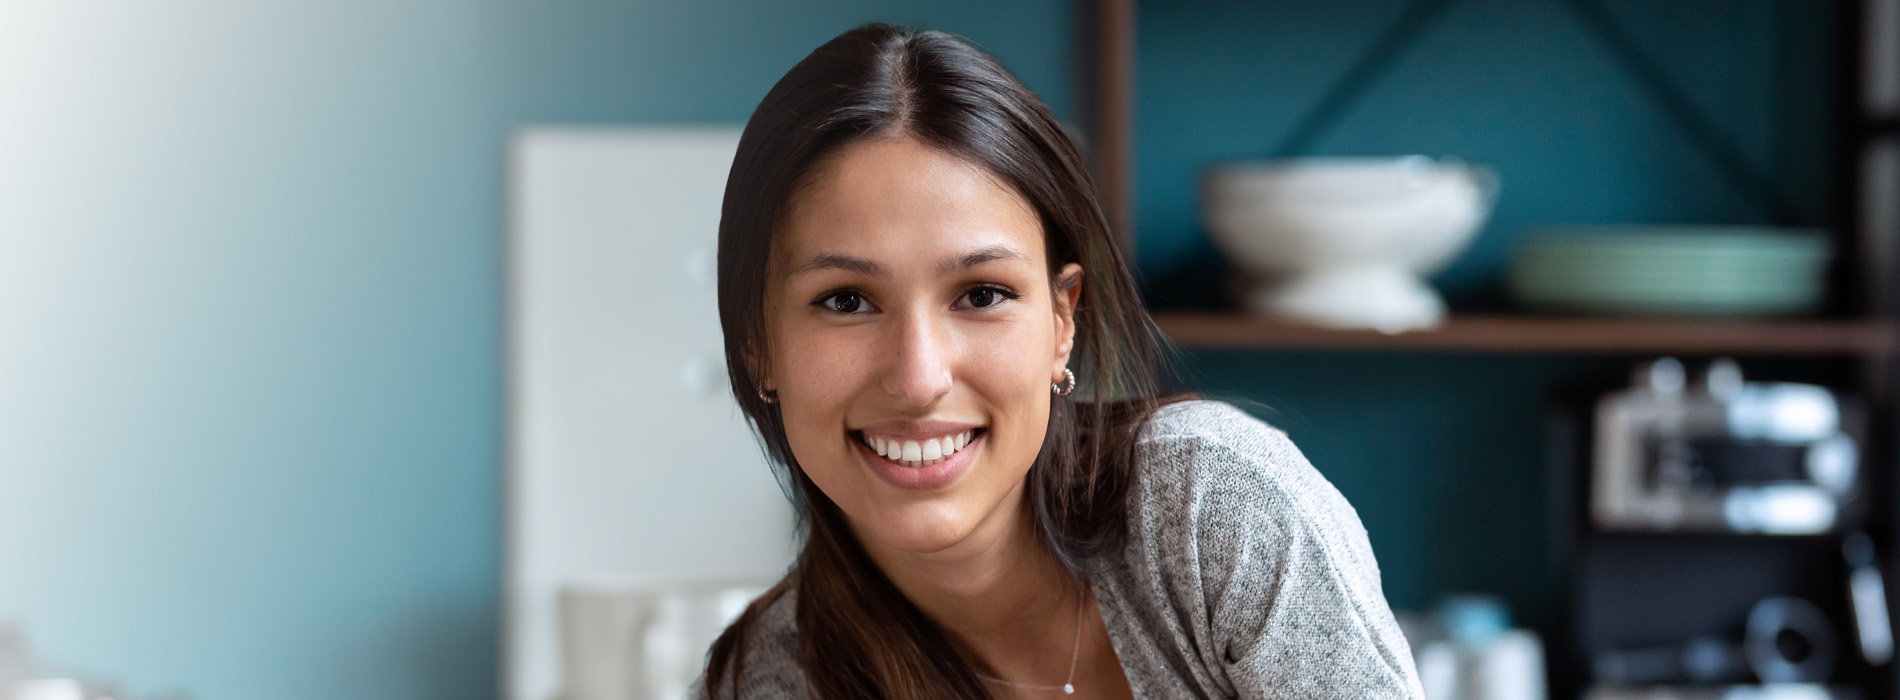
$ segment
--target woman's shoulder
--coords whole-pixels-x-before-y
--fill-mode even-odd
[[[1149,636],[1175,644],[1179,658],[1201,654],[1201,664],[1226,679],[1222,690],[1244,696],[1420,698],[1407,647],[1384,600],[1377,564],[1356,511],[1307,459],[1287,434],[1231,404],[1205,400],[1172,403],[1154,412],[1139,444],[1136,487],[1130,498],[1130,538],[1114,580]]]
[[[1187,400],[1164,405],[1155,411],[1139,442],[1140,476],[1145,485],[1170,490],[1169,486],[1190,488],[1298,486],[1318,476],[1286,432],[1229,403],[1213,400]]]
[[[1142,437],[1143,442],[1188,439],[1208,440],[1226,443],[1247,443],[1278,436],[1283,438],[1285,433],[1228,402],[1208,399],[1188,399],[1165,404],[1156,408]]]
[[[1287,433],[1226,402],[1193,399],[1163,406],[1153,415],[1139,443],[1136,487],[1131,496],[1131,527],[1139,535],[1132,544],[1170,551],[1146,553],[1164,558],[1196,554],[1202,563],[1226,569],[1237,552],[1251,551],[1255,556],[1273,559],[1295,546],[1316,546],[1349,563],[1353,575],[1376,575],[1376,565],[1364,547],[1365,533],[1355,510],[1329,481],[1308,460]]]
[[[808,698],[803,672],[797,662],[798,645],[795,620],[796,588],[787,585],[775,600],[770,601],[745,632],[741,654],[730,660],[737,680],[719,679],[717,683],[703,676],[695,682],[687,697],[696,700],[760,698]]]

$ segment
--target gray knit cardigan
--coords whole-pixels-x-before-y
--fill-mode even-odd
[[[1282,432],[1225,403],[1190,400],[1160,408],[1140,444],[1137,484],[1130,495],[1127,546],[1091,576],[1100,611],[1125,674],[1137,698],[1423,699],[1409,649],[1383,596],[1377,565],[1357,513]],[[766,610],[746,643],[746,660],[737,691],[740,698],[809,698],[803,674],[795,659],[794,591]],[[709,698],[702,677],[691,697]],[[730,686],[722,681],[715,690],[726,699]]]

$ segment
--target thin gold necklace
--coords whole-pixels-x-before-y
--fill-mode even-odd
[[[1078,598],[1078,604],[1075,640],[1070,667],[1067,680],[1061,686],[1024,684],[1003,680],[979,673],[975,673],[980,679],[993,683],[1018,688],[1043,691],[1054,691],[1058,690],[1071,695],[1075,692],[1073,684],[1074,675],[1079,657],[1079,644],[1081,636],[1084,607],[1087,598],[1085,590]]]

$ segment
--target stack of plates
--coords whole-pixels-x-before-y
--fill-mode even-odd
[[[1545,229],[1529,233],[1519,245],[1510,266],[1509,283],[1516,300],[1530,307],[1591,312],[1668,314],[1797,314],[1818,311],[1824,301],[1826,272],[1832,251],[1831,239],[1821,230],[1726,226],[1617,226]]]

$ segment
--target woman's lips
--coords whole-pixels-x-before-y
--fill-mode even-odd
[[[976,431],[961,448],[946,458],[919,466],[907,466],[880,455],[858,435],[851,437],[860,456],[877,475],[888,483],[901,489],[922,491],[940,488],[950,483],[969,469],[986,437],[986,431]]]

